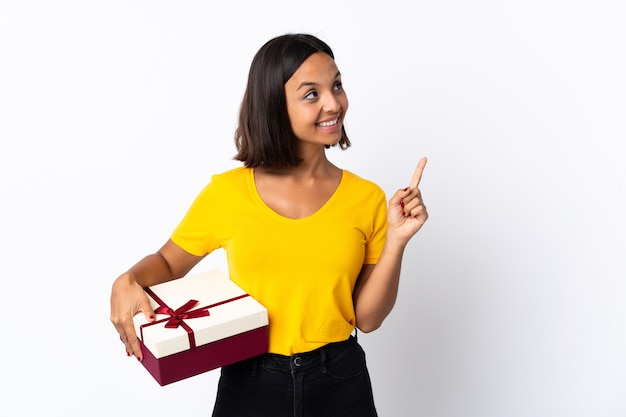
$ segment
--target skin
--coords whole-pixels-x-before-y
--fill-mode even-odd
[[[341,76],[332,58],[324,53],[317,53],[309,57],[285,84],[288,111],[293,131],[298,139],[299,153],[304,162],[295,167],[277,169],[255,168],[255,180],[258,192],[267,205],[281,215],[291,218],[307,217],[320,209],[335,191],[341,180],[342,170],[330,163],[326,157],[325,146],[338,143],[341,138],[341,128],[348,106],[348,100],[341,84]],[[391,311],[397,298],[402,258],[406,245],[427,220],[428,214],[418,187],[427,161],[423,157],[418,163],[408,187],[396,191],[388,202],[388,230],[385,244],[377,265],[363,265],[353,293],[357,325],[362,332],[370,332],[378,328]],[[142,259],[114,281],[111,294],[111,320],[125,346],[127,354],[141,360],[141,347],[134,329],[132,317],[142,311],[148,320],[153,320],[155,315],[142,288],[185,276],[203,257],[193,256],[169,240],[157,252]]]
[[[267,205],[281,215],[291,218],[301,218],[309,216],[321,208],[334,192],[341,181],[342,171],[327,160],[324,145],[332,145],[340,142],[343,119],[348,108],[347,96],[341,85],[341,76],[332,58],[324,53],[317,53],[307,59],[285,84],[287,108],[294,134],[299,138],[298,151],[303,161],[299,166],[280,169],[267,169],[259,168],[255,170],[255,180],[258,192]],[[320,125],[330,123],[334,123],[328,126]]]

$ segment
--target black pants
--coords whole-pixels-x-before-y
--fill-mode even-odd
[[[347,341],[330,344],[310,352],[289,356],[266,354],[222,368],[213,417],[329,417],[340,416],[377,417],[374,404],[370,379],[365,360],[365,352],[352,335]]]

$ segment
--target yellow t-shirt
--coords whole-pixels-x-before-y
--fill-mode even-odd
[[[253,169],[241,167],[213,176],[209,184],[201,191],[170,238],[182,248],[190,253],[201,256],[219,248],[225,249],[231,279],[269,310],[269,352],[285,355],[310,351],[328,343],[345,340],[355,328],[355,316],[352,294],[357,277],[363,264],[376,264],[383,247],[387,230],[386,199],[381,187],[344,170],[338,188],[321,209],[306,218],[290,219],[276,213],[263,202],[256,189]]]

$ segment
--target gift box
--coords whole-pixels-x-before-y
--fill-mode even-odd
[[[268,324],[267,310],[257,301],[247,294],[224,274],[218,270],[211,270],[202,273],[192,274],[182,278],[149,287],[145,289],[156,315],[156,320],[152,322],[146,320],[142,312],[134,316],[134,324],[142,346],[142,364],[161,386],[168,384],[267,352],[268,348],[267,328]]]

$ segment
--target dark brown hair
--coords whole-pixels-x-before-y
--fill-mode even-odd
[[[285,84],[308,57],[318,52],[324,52],[334,59],[334,54],[327,44],[314,36],[307,34],[285,34],[272,39],[263,45],[254,57],[249,71],[248,82],[241,105],[239,116],[239,123],[235,133],[235,142],[238,152],[233,159],[243,162],[246,167],[284,167],[297,165],[302,161],[297,153],[297,139],[292,129],[287,110],[285,91]],[[339,142],[340,149],[348,149],[350,142],[342,125],[342,136]]]

